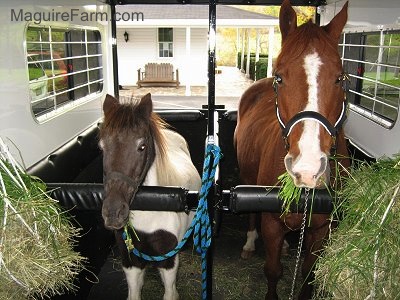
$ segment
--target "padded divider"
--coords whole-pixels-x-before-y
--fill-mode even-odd
[[[230,210],[235,213],[239,213],[260,212],[260,211],[278,213],[282,213],[282,207],[283,201],[278,197],[279,187],[240,185],[232,189],[229,206]],[[310,211],[311,203],[313,204],[312,209],[312,213],[323,213],[328,214],[332,212],[333,208],[332,198],[331,194],[334,192],[325,189],[321,190],[316,189],[314,195],[312,191],[310,191],[307,209]],[[304,191],[303,189],[298,206],[294,203],[290,206],[290,211],[294,213],[298,212],[300,213],[304,212]]]
[[[174,130],[181,134],[187,141],[193,163],[200,174],[202,172],[204,156],[204,148],[207,131],[207,121],[205,111],[195,110],[156,110],[160,117],[168,123],[172,128]]]
[[[99,124],[95,124],[93,125],[49,155],[27,170],[29,174],[39,177],[45,182],[73,182],[76,177],[97,157],[102,154],[97,144],[98,138]]]
[[[79,210],[101,210],[104,193],[104,189],[102,184],[56,183],[47,184],[47,187],[51,197],[59,201],[63,208]],[[176,211],[181,212],[187,210],[188,206],[186,200],[187,190],[179,187],[141,186],[138,190],[134,201],[132,201],[130,208],[136,210],[167,211]],[[190,194],[192,198],[197,195]]]
[[[237,111],[228,111],[226,112],[221,112],[219,118],[219,141],[223,156],[220,162],[220,172],[221,184],[223,189],[230,189],[230,188],[240,184],[239,175],[239,169],[237,161],[236,150],[233,144],[233,137],[236,126],[236,117]]]

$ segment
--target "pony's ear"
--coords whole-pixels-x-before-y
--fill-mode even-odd
[[[112,110],[119,105],[119,104],[118,100],[114,97],[108,94],[107,94],[103,104],[103,110],[105,115],[106,115]]]
[[[138,108],[145,117],[150,117],[151,113],[152,113],[153,107],[151,96],[150,92],[142,97],[140,102],[138,106]]]
[[[348,7],[348,3],[347,1],[339,13],[332,19],[330,23],[323,27],[328,34],[336,41],[338,42],[341,34],[345,25],[347,21],[348,13],[347,14]]]
[[[286,38],[291,32],[297,28],[297,16],[295,11],[292,7],[290,3],[290,0],[284,0],[281,6],[279,16],[279,22],[282,39],[282,45]]]

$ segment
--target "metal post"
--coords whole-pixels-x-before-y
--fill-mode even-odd
[[[209,5],[209,20],[208,47],[208,136],[207,141],[214,140],[215,130],[214,122],[215,120],[215,62],[216,36],[216,0],[210,0]],[[213,253],[214,243],[212,238],[211,243],[207,251],[207,299],[212,299],[213,281]],[[213,186],[209,191],[208,198],[207,197],[211,226],[214,222],[214,200],[215,190]]]

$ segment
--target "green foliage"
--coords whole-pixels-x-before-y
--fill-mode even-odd
[[[250,63],[249,68],[250,66],[249,74],[251,79],[254,80],[258,80],[267,77],[268,55],[264,54],[260,54],[259,56],[259,60],[257,63],[255,60],[255,53],[251,53],[250,56]],[[240,51],[237,55],[237,64],[240,69],[241,63],[241,53]],[[244,68],[246,68],[247,59],[247,55],[245,55],[244,58]]]

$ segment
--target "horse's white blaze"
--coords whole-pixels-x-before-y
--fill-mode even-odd
[[[303,132],[298,143],[300,153],[293,165],[292,171],[301,175],[303,183],[307,185],[313,185],[317,182],[315,176],[319,171],[321,167],[321,157],[326,155],[320,150],[320,137],[319,122],[312,120],[305,120]],[[318,76],[322,62],[320,58],[316,52],[305,56],[303,66],[305,71],[307,84],[308,84],[308,101],[304,110],[319,112],[318,99]]]

